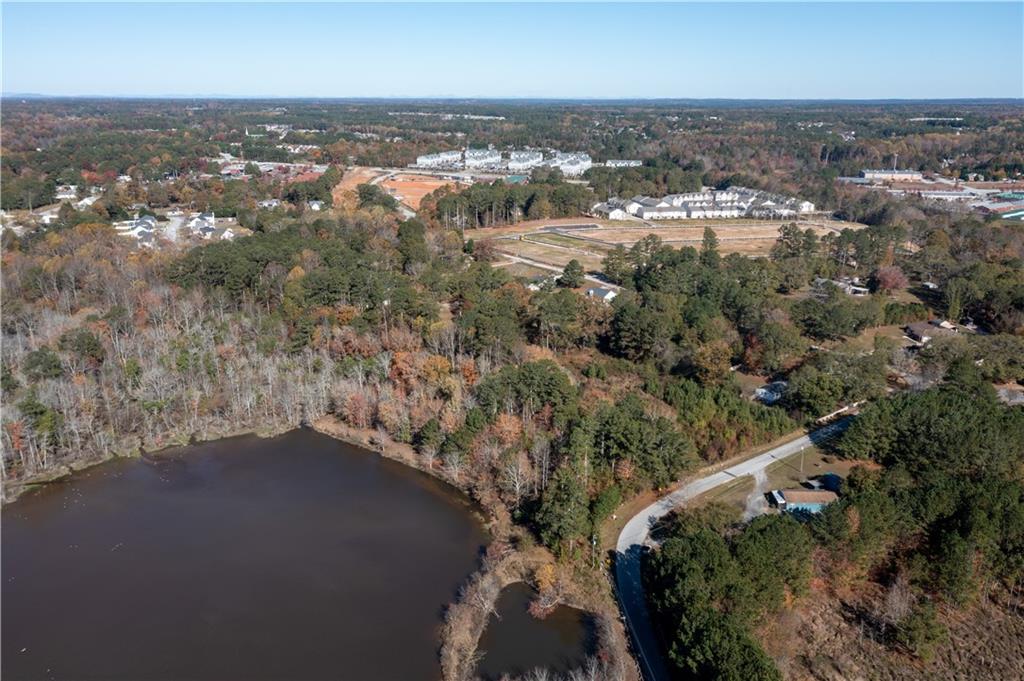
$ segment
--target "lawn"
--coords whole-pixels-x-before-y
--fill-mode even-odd
[[[543,233],[532,234],[525,237],[531,241],[535,241],[564,247],[584,250],[594,254],[603,255],[612,249],[609,246],[592,241],[558,233],[545,232]]]
[[[752,512],[766,510],[767,504],[763,498],[764,493],[771,490],[799,487],[803,480],[829,473],[836,473],[845,479],[853,467],[864,464],[864,462],[847,461],[828,454],[818,447],[812,446],[796,454],[772,464],[765,469],[763,477],[758,481],[749,475],[709,492],[698,499],[697,504],[719,502],[743,512],[750,508]],[[757,495],[753,496],[756,488]]]

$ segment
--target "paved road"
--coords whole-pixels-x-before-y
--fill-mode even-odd
[[[617,594],[628,628],[631,633],[644,678],[648,681],[667,681],[671,678],[652,626],[646,606],[641,578],[641,564],[642,554],[649,542],[651,528],[657,521],[682,504],[721,485],[755,473],[812,445],[826,440],[845,429],[849,422],[848,418],[821,428],[809,434],[783,444],[764,453],[717,472],[699,478],[663,497],[643,510],[628,521],[619,535],[615,565]]]

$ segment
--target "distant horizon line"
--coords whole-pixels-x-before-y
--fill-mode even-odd
[[[252,101],[274,100],[279,101],[360,101],[485,102],[734,102],[809,103],[949,103],[965,102],[1006,103],[1024,103],[1024,96],[980,97],[934,97],[912,98],[886,97],[859,98],[823,97],[771,98],[759,97],[663,97],[646,96],[602,97],[487,96],[445,95],[391,95],[369,96],[352,95],[348,96],[324,95],[241,95],[219,94],[51,94],[24,92],[0,93],[2,99],[123,100],[219,100]]]

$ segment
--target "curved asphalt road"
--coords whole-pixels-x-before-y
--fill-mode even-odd
[[[646,606],[641,577],[641,560],[652,527],[657,521],[682,504],[721,485],[764,469],[771,464],[799,452],[803,449],[826,440],[845,429],[849,422],[848,417],[720,471],[695,480],[656,501],[629,520],[619,534],[615,565],[617,594],[628,628],[631,633],[643,675],[647,681],[669,681],[671,677],[659,647]]]

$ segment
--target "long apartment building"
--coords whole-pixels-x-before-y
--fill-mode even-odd
[[[923,179],[923,175],[920,171],[912,170],[882,169],[865,169],[861,171],[860,177],[866,180],[877,182],[908,181],[919,181]]]
[[[472,149],[470,148],[465,150],[464,157],[464,165],[468,168],[495,167],[502,165],[502,156],[499,151],[492,149]]]
[[[446,151],[418,156],[414,166],[421,168],[458,169],[467,168],[494,170],[507,170],[511,172],[524,172],[540,166],[545,166],[560,169],[565,176],[578,177],[587,171],[593,164],[590,156],[582,152],[563,152],[557,151],[546,161],[543,152],[532,150],[515,150],[510,152],[508,159],[504,159],[501,152],[492,148],[482,149],[467,148],[463,151],[459,150]]]
[[[556,152],[553,158],[550,159],[545,163],[551,167],[560,169],[565,176],[576,177],[581,175],[593,166],[591,157],[587,154],[582,152]]]
[[[445,151],[418,156],[415,165],[420,167],[431,168],[443,168],[460,166],[462,162],[462,152],[458,150],[452,151]]]
[[[509,171],[519,171],[517,172],[527,171],[542,164],[544,159],[543,153],[539,151],[512,151],[509,156],[507,167]]]
[[[600,212],[611,215],[611,210],[616,208],[632,216],[645,220],[696,219],[754,217],[789,217],[814,212],[815,206],[810,202],[743,187],[732,187],[725,190],[714,190],[706,189],[702,191],[668,195],[661,198],[635,196],[628,200],[613,199],[601,205]]]

